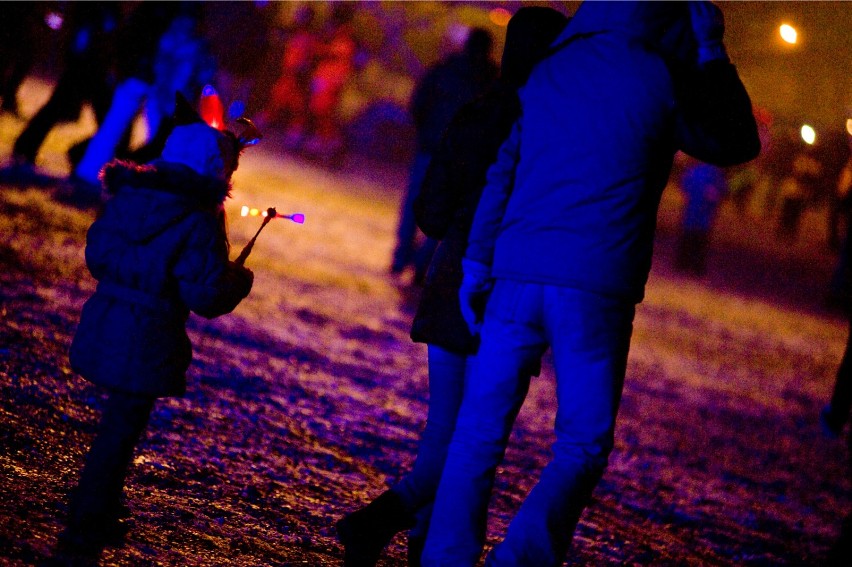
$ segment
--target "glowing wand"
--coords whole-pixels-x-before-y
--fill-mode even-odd
[[[249,255],[259,234],[268,223],[274,218],[278,217],[287,219],[299,224],[303,224],[305,219],[304,214],[300,213],[296,213],[287,215],[283,214],[278,214],[274,207],[269,207],[263,214],[264,218],[260,227],[255,234],[242,250],[236,259],[235,263],[242,266]]]

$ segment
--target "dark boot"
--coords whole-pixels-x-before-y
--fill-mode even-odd
[[[112,515],[72,514],[66,528],[59,536],[59,547],[60,551],[86,555],[94,555],[99,553],[104,547],[121,545],[130,529],[129,525]]]
[[[382,551],[397,533],[412,528],[415,523],[415,516],[407,509],[399,495],[391,489],[383,493],[371,503],[339,520],[336,525],[339,540],[344,545],[344,567],[374,567]]]

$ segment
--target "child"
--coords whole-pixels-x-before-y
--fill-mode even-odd
[[[250,291],[254,279],[251,271],[230,261],[223,206],[241,149],[253,142],[207,125],[179,95],[174,128],[159,159],[143,165],[114,161],[100,174],[109,200],[87,234],[86,263],[99,285],[84,306],[80,323],[71,345],[70,360],[75,371],[109,392],[98,430],[88,455],[76,490],[71,499],[67,528],[60,537],[61,546],[74,551],[91,552],[121,541],[128,529],[121,520],[130,514],[122,503],[123,487],[129,465],[157,397],[180,396],[186,391],[185,375],[191,360],[191,347],[185,327],[190,311],[209,319],[231,312]]]

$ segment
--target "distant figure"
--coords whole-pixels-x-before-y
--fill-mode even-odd
[[[851,155],[838,174],[834,191],[834,207],[838,210],[834,213],[839,218],[835,222],[836,237],[842,239],[837,248],[839,253],[837,262],[830,285],[828,299],[829,304],[834,304],[844,309],[852,309],[852,257],[852,234],[852,157]]]
[[[181,9],[188,5],[184,2],[142,2],[131,13],[119,32],[120,39],[117,46],[117,68],[118,82],[107,113],[97,131],[85,146],[85,151],[73,170],[69,180],[70,192],[66,197],[72,202],[84,204],[99,202],[100,184],[98,177],[102,167],[116,156],[117,151],[127,141],[135,119],[142,109],[143,102],[150,94],[156,78],[155,62],[161,38]]]
[[[797,240],[799,233],[802,216],[808,205],[816,195],[816,191],[822,175],[822,164],[818,160],[814,146],[807,145],[794,155],[787,174],[781,181],[779,190],[781,202],[780,215],[776,232],[777,237],[784,242],[793,242]]]
[[[429,238],[421,249],[416,248],[417,229],[414,216],[413,207],[432,155],[438,150],[442,136],[452,118],[462,106],[485,93],[497,76],[497,66],[490,60],[493,40],[487,29],[476,28],[471,30],[462,51],[452,55],[429,69],[415,88],[410,104],[410,108],[417,134],[417,153],[411,166],[406,194],[400,208],[396,247],[393,253],[391,273],[400,275],[409,265],[415,268],[415,282],[422,282],[436,243]]]
[[[474,212],[486,179],[486,173],[521,110],[517,90],[524,84],[532,68],[567,23],[567,18],[556,10],[543,7],[527,7],[519,9],[508,24],[499,80],[486,94],[462,107],[451,122],[429,165],[421,191],[414,204],[418,226],[428,235],[440,241],[431,264],[411,331],[412,340],[428,344],[429,394],[429,413],[413,468],[402,480],[365,507],[348,515],[337,524],[338,534],[345,547],[344,566],[373,566],[395,533],[408,529],[408,566],[418,566],[430,521],[431,509],[459,409],[467,372],[473,362],[478,343],[465,324],[459,304],[458,291],[461,281],[461,262]]]
[[[711,231],[721,203],[729,191],[725,171],[717,166],[693,160],[686,168],[681,177],[680,185],[685,198],[681,222],[681,233],[678,241],[675,265],[677,269],[695,276],[703,276],[705,271]]]
[[[40,27],[46,31],[47,27],[41,20],[44,16],[44,2],[13,2],[4,4],[0,21],[0,100],[0,110],[17,116],[19,112],[17,97],[17,91],[31,69],[34,62],[35,49],[23,47],[33,45],[38,39]]]
[[[852,159],[852,137],[844,130],[835,129],[822,133],[816,140],[818,159],[821,165],[822,173],[817,191],[818,195],[826,199],[828,212],[827,217],[827,245],[831,250],[838,251],[844,239],[845,232],[848,228],[848,218],[849,204],[848,186],[844,191],[842,181],[844,169],[849,167],[850,159]]]
[[[233,134],[207,126],[191,109],[182,109],[160,159],[146,166],[116,161],[104,169],[104,189],[112,195],[103,212],[87,232],[86,263],[99,286],[86,302],[70,350],[71,367],[86,379],[104,388],[108,394],[100,423],[71,502],[66,530],[60,535],[60,552],[96,553],[105,545],[121,542],[128,529],[122,520],[130,514],[123,500],[125,479],[135,448],[144,433],[156,398],[185,394],[186,373],[191,361],[191,347],[185,328],[190,311],[210,319],[231,312],[250,291],[254,279],[251,271],[230,261],[223,204],[228,194],[232,172],[237,168],[242,141]]]
[[[354,4],[334,2],[330,18],[321,34],[320,43],[317,49],[316,63],[311,74],[308,99],[309,121],[301,149],[308,155],[323,160],[331,160],[332,164],[339,163],[345,151],[345,143],[337,114],[339,110],[343,89],[353,72],[357,49],[352,24]]]
[[[235,109],[227,109],[238,116],[244,113],[254,116],[264,108],[267,94],[256,88],[260,76],[265,70],[271,43],[272,21],[278,9],[279,2],[239,1],[203,2],[203,34],[210,46],[215,60],[216,72],[214,83],[224,99],[230,101]]]
[[[636,304],[642,300],[650,270],[659,202],[677,150],[716,165],[732,165],[753,159],[759,152],[759,140],[749,98],[724,48],[722,12],[709,2],[636,2],[583,2],[546,57],[533,70],[520,95],[522,112],[490,170],[475,214],[462,266],[463,277],[459,293],[462,313],[471,331],[480,335],[480,347],[466,380],[461,406],[436,497],[422,560],[424,567],[477,565],[485,542],[489,504],[499,464],[504,457],[512,427],[529,390],[531,372],[550,348],[556,376],[553,455],[508,527],[504,540],[493,548],[485,562],[490,566],[556,567],[563,564],[577,524],[605,470],[614,444],[615,423],[625,378]]]
[[[271,88],[271,92],[262,116],[262,123],[283,128],[286,147],[295,148],[300,144],[305,134],[309,117],[308,105],[310,90],[310,79],[319,45],[317,35],[314,29],[315,9],[309,4],[305,4],[296,9],[293,23],[284,31],[283,51],[278,62],[278,76]]]
[[[120,8],[117,3],[81,2],[70,4],[65,25],[70,29],[65,50],[65,66],[48,101],[30,120],[13,144],[12,161],[22,181],[34,173],[36,158],[43,143],[50,131],[59,123],[78,120],[85,104],[91,106],[98,124],[102,123],[109,107],[114,87],[113,62],[111,55],[115,48],[116,35],[121,17]]]
[[[160,38],[153,63],[155,80],[145,99],[144,113],[148,130],[148,141],[126,157],[137,163],[145,163],[159,156],[174,125],[172,119],[175,109],[175,93],[179,92],[189,100],[198,100],[204,86],[213,80],[216,66],[208,44],[200,32],[202,17],[201,3],[186,2]]]

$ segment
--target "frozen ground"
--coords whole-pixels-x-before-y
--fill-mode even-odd
[[[352,159],[340,170],[329,172],[280,153],[273,141],[243,159],[230,205],[232,242],[238,250],[260,222],[237,216],[241,204],[307,214],[305,226],[275,221],[262,234],[248,263],[256,275],[254,292],[233,314],[210,322],[193,316],[189,327],[196,351],[186,398],[160,401],[127,483],[134,526],[124,547],[104,551],[101,565],[338,565],[343,554],[332,529],[335,519],[379,493],[412,463],[426,408],[425,349],[409,341],[408,328],[418,290],[388,278],[387,268],[404,174],[398,168]],[[679,199],[668,190],[661,213],[658,251],[645,303],[639,307],[615,449],[608,470],[580,524],[568,565],[819,565],[851,503],[846,444],[823,437],[816,416],[828,396],[848,331],[844,318],[823,308],[823,296],[836,257],[825,251],[818,217],[808,216],[802,241],[791,247],[775,244],[765,223],[724,210],[707,278],[690,281],[669,269]],[[93,214],[55,204],[47,187],[0,187],[0,545],[1,565],[33,565],[50,556],[65,511],[66,493],[73,486],[94,429],[101,401],[98,391],[69,370],[66,352],[82,304],[95,285],[82,264],[84,239]],[[548,457],[551,434],[553,375],[547,364],[534,383],[499,474],[489,522],[488,545],[497,541]],[[86,121],[53,132],[41,159],[50,173],[65,173],[63,150],[91,127]],[[0,160],[5,160],[22,122],[0,116]],[[398,537],[382,565],[404,565],[404,537]]]

